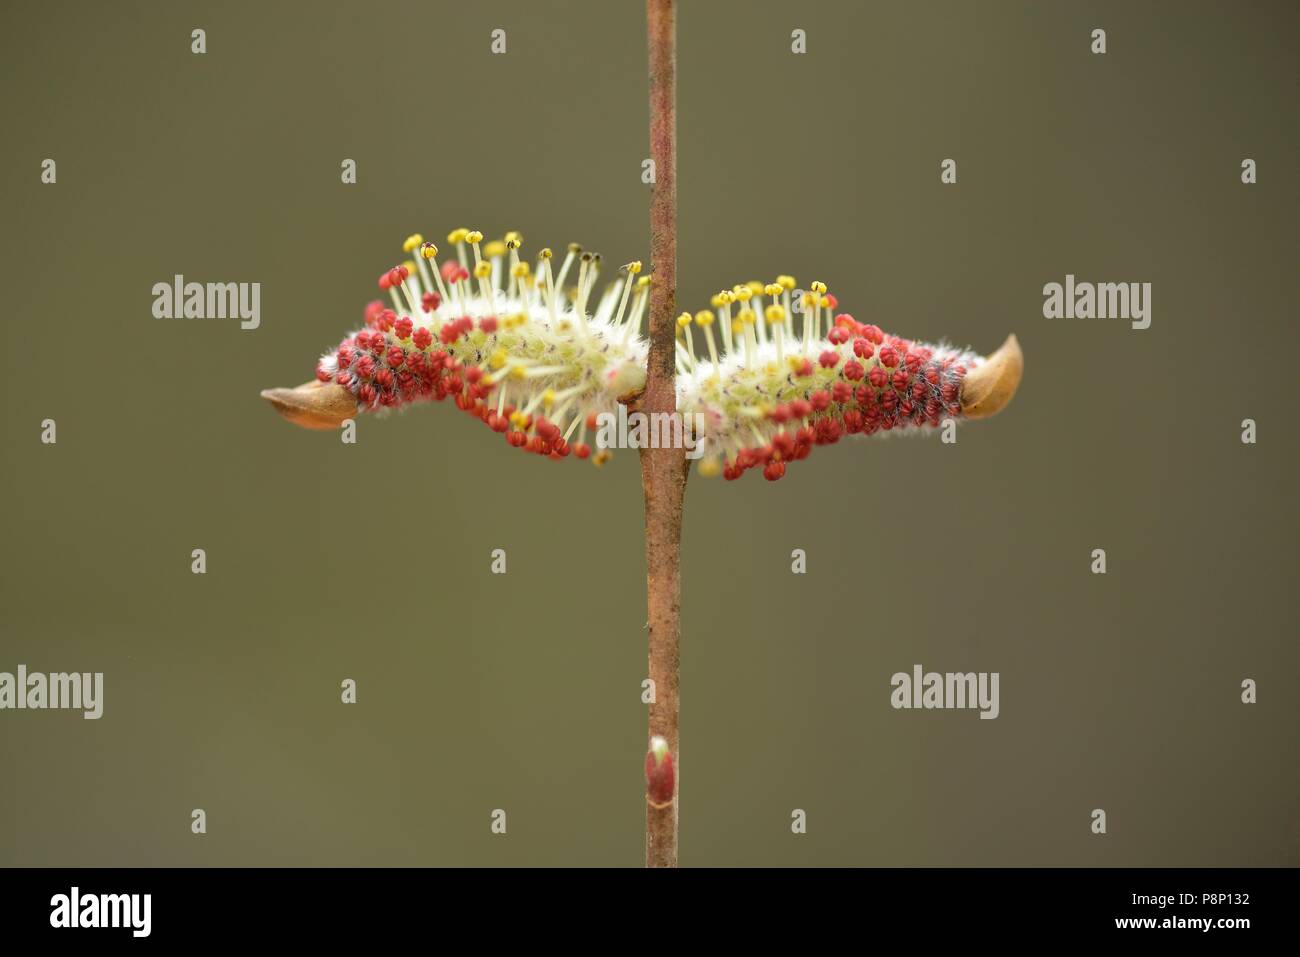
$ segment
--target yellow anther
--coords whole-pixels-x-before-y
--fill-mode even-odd
[[[593,454],[591,460],[594,466],[599,467],[603,467],[612,457],[612,453],[606,449],[600,449]]]
[[[820,294],[826,293],[827,289],[825,283],[818,281],[813,281],[810,287],[813,292]]]
[[[575,254],[578,254],[582,252],[582,248],[580,244],[575,242],[573,243],[569,243],[567,247],[568,251]]]
[[[477,278],[484,279],[491,275],[492,268],[490,262],[486,261],[481,261],[475,265],[474,274]]]
[[[633,261],[626,264],[624,267],[630,275],[636,275],[640,273],[642,269],[642,261]]]
[[[508,360],[508,356],[505,350],[499,349],[492,353],[489,360],[489,364],[492,369],[498,370],[504,367]]]
[[[438,250],[435,244],[431,242],[422,243],[421,250],[421,255],[426,259],[433,259],[437,254]]]
[[[714,308],[718,308],[723,304],[720,296],[716,294],[711,297],[710,303]]]
[[[792,291],[796,286],[796,281],[793,276],[783,275],[779,275],[776,279],[776,283],[780,285],[785,291]]]
[[[528,317],[526,313],[521,312],[513,315],[509,318],[508,323],[511,327],[517,327],[524,324],[528,321]]]
[[[528,424],[528,416],[517,410],[509,416],[511,424],[520,429],[526,428]]]
[[[490,258],[493,258],[504,255],[507,249],[507,245],[502,241],[491,241],[484,245],[484,255]]]
[[[638,278],[637,283],[637,288],[643,288],[648,286],[651,282],[652,276],[646,275]]]
[[[764,292],[764,284],[757,280],[751,280],[746,284],[753,294],[757,295]]]
[[[403,250],[409,254],[423,243],[423,237],[419,234],[412,234],[403,242]]]
[[[509,373],[511,377],[517,380],[524,380],[526,377],[526,368],[522,365],[515,365],[510,368]]]
[[[711,325],[715,320],[715,314],[707,310],[701,310],[696,313],[694,319],[697,325],[704,326]]]
[[[810,292],[803,294],[801,302],[805,306],[813,306],[815,303],[815,296]]]
[[[746,285],[738,285],[733,288],[732,293],[735,299],[741,302],[748,302],[754,292]]]
[[[775,297],[781,294],[783,287],[777,283],[770,283],[765,286],[762,291],[770,297]]]
[[[698,467],[698,474],[706,478],[716,477],[721,471],[721,464],[718,459],[710,458],[701,461]]]
[[[728,305],[735,301],[735,297],[731,291],[727,290],[723,290],[716,295],[720,305]]]
[[[677,318],[677,325],[680,330],[687,327],[692,323],[692,315],[688,312],[684,312]]]
[[[556,399],[554,390],[548,389],[542,394],[542,402],[545,407],[549,409],[554,405]]]
[[[784,322],[785,318],[785,311],[783,307],[777,304],[773,304],[766,307],[764,311],[765,317],[769,324],[778,324]]]
[[[477,230],[473,230],[466,233],[465,240],[472,244],[480,244],[483,240],[483,234]]]
[[[817,305],[821,307],[829,307],[830,303],[830,298],[826,295],[818,296]]]
[[[549,248],[543,248],[539,253],[539,258],[543,260],[550,260],[553,256],[553,251]]]
[[[522,236],[520,232],[512,230],[505,234],[504,240],[509,248],[519,248],[522,244]]]
[[[457,244],[465,241],[469,231],[464,228],[458,228],[449,233],[447,238],[448,244]]]
[[[416,275],[418,267],[415,262],[409,260],[402,263],[402,267],[407,270],[409,275]]]
[[[529,263],[525,262],[519,262],[512,267],[511,274],[516,278],[523,278],[528,276],[530,271]]]
[[[743,335],[744,329],[744,323],[738,318],[732,319],[731,327],[733,334],[739,335]]]
[[[739,311],[738,317],[744,324],[752,324],[755,322],[756,316],[753,310],[748,308],[746,308]]]

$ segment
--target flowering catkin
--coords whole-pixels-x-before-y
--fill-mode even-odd
[[[609,454],[589,441],[603,414],[635,402],[645,385],[647,344],[640,332],[651,285],[639,262],[630,262],[595,296],[602,258],[572,244],[555,271],[552,250],[542,249],[533,264],[521,258],[519,233],[486,244],[480,232],[458,229],[447,237],[455,253],[439,265],[437,247],[414,234],[403,245],[414,258],[381,274],[378,285],[389,297],[366,306],[363,327],[319,359],[313,404],[330,403],[327,415],[294,406],[307,387],[265,393],[283,413],[304,424],[328,427],[353,411],[370,412],[448,398],[519,448],[556,459],[572,455],[601,463]],[[701,447],[700,472],[734,478],[755,467],[772,481],[817,445],[833,444],[845,435],[923,429],[976,413],[964,403],[963,380],[985,360],[968,351],[904,340],[838,311],[838,302],[819,281],[800,293],[793,278],[781,275],[774,283],[741,283],[714,296],[711,309],[682,315],[677,322],[677,407],[688,438]],[[1014,383],[1020,378],[1018,346]]]

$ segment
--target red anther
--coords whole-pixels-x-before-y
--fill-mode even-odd
[[[403,349],[398,346],[393,346],[387,351],[386,360],[389,366],[393,368],[398,368],[402,366],[405,360],[405,353]]]
[[[842,381],[837,381],[832,385],[831,394],[833,401],[839,404],[843,404],[849,402],[853,395],[853,388],[848,382]]]
[[[918,399],[922,399],[929,393],[929,387],[927,383],[922,380],[917,380],[913,385],[911,391],[913,398]]]
[[[826,350],[821,353],[819,357],[819,362],[822,367],[827,368],[834,368],[839,362],[841,358],[840,354],[836,351],[832,350]]]
[[[396,321],[397,317],[396,313],[391,309],[384,309],[380,314],[377,324],[379,329],[385,332],[392,330]]]
[[[822,305],[829,310],[833,311],[838,305],[838,301],[834,294],[826,293],[823,297]]]
[[[375,382],[383,389],[387,389],[392,386],[394,379],[392,372],[386,368],[381,368],[375,375]]]
[[[800,398],[792,401],[790,404],[793,417],[802,419],[807,417],[812,412],[812,405],[808,400]]]
[[[927,415],[933,419],[937,420],[942,409],[940,402],[933,397],[925,402],[925,411]]]
[[[895,389],[901,391],[906,389],[909,379],[908,375],[904,370],[900,369],[893,373],[891,377],[891,383]]]
[[[439,339],[442,344],[446,345],[450,345],[456,341],[460,335],[460,331],[455,322],[450,322],[443,325],[439,332]]]
[[[821,412],[826,410],[830,406],[831,396],[826,390],[819,390],[812,393],[810,397],[812,408],[816,411]]]
[[[379,288],[383,290],[389,289],[391,284],[391,272],[385,272],[379,277],[378,282]]]
[[[541,453],[544,449],[544,441],[539,435],[533,434],[526,439],[526,450],[535,453]]]
[[[739,451],[736,460],[736,467],[742,472],[755,464],[755,458],[752,450],[747,448]]]
[[[463,387],[463,382],[460,376],[453,374],[445,379],[447,391],[451,393],[460,392]]]
[[[848,330],[841,326],[836,326],[829,331],[827,337],[832,344],[839,345],[848,341],[850,334]]]
[[[385,307],[384,303],[380,300],[374,300],[367,304],[364,315],[366,325],[371,325],[377,316],[382,312]]]
[[[559,428],[544,417],[539,417],[536,421],[535,429],[538,435],[548,441],[553,442],[560,434]]]
[[[475,407],[475,399],[464,393],[458,393],[455,398],[455,405],[463,411],[468,411]]]
[[[552,453],[552,457],[557,457],[562,458],[566,457],[570,454],[571,448],[568,442],[561,437],[556,440],[553,444]]]
[[[349,386],[352,380],[351,375],[345,371],[337,373],[335,380],[338,385]]]
[[[573,453],[578,459],[587,459],[591,454],[591,448],[586,442],[579,442],[572,445]]]
[[[857,433],[862,430],[865,420],[862,412],[856,409],[849,409],[844,412],[843,417],[846,430],[850,433]]]
[[[811,442],[798,445],[794,456],[794,460],[803,460],[809,456],[811,449]]]
[[[965,376],[967,370],[964,365],[957,365],[953,371],[956,376],[960,378]]]
[[[876,401],[876,394],[874,390],[865,384],[857,388],[855,392],[855,397],[859,405],[865,408],[874,406]]]
[[[471,384],[480,382],[484,374],[482,368],[478,366],[472,366],[466,369],[465,377]]]
[[[949,382],[944,384],[941,388],[940,394],[944,402],[950,404],[957,400],[959,388],[956,383]]]
[[[846,362],[842,370],[842,374],[844,378],[850,381],[859,381],[865,376],[865,368],[856,360],[851,359]]]
[[[412,341],[416,348],[423,350],[427,348],[431,345],[433,337],[429,329],[424,327],[415,330],[413,334]]]
[[[333,375],[326,369],[322,365],[318,365],[316,369],[316,378],[322,382],[329,382]]]
[[[932,385],[938,385],[940,379],[939,370],[934,366],[932,365],[927,367],[924,373],[924,378]]]
[[[367,405],[374,405],[377,395],[375,388],[369,383],[365,383],[360,388],[358,397],[361,402]]]
[[[922,357],[914,350],[907,352],[904,358],[904,363],[908,372],[914,374],[918,371],[923,361]]]
[[[794,437],[787,432],[782,431],[775,434],[772,440],[772,448],[783,457],[788,458],[793,455],[796,447],[796,443]]]
[[[337,353],[337,363],[339,368],[344,368],[352,364],[354,356],[353,350],[349,347],[345,345],[340,347]]]
[[[796,441],[797,445],[807,446],[811,445],[815,437],[814,429],[809,426],[803,426],[796,432]]]
[[[363,354],[357,362],[356,367],[357,374],[363,378],[369,378],[373,375],[375,367],[375,360],[370,354]]]
[[[405,340],[411,337],[413,329],[413,321],[408,317],[403,316],[394,323],[394,333],[399,340]]]
[[[878,346],[884,342],[884,334],[880,328],[872,324],[869,324],[863,327],[862,332],[863,337]]]
[[[778,423],[783,423],[791,419],[792,411],[789,404],[781,403],[774,407],[770,414],[771,419]]]
[[[891,346],[886,345],[879,350],[879,362],[887,368],[893,368],[898,364],[899,358],[897,351]]]
[[[447,353],[439,348],[429,353],[429,361],[433,367],[437,368],[442,366],[448,357]]]
[[[725,480],[730,481],[734,481],[742,474],[742,470],[736,466],[731,464],[725,464],[722,473]]]
[[[870,341],[864,338],[859,338],[854,340],[854,351],[855,355],[862,359],[869,359],[874,353],[874,347]]]
[[[878,389],[882,389],[888,384],[888,375],[882,367],[877,365],[872,367],[868,375],[868,380],[873,388]]]
[[[805,358],[801,362],[795,372],[796,377],[807,377],[813,374],[814,368],[810,360]]]
[[[591,412],[586,416],[585,424],[588,429],[593,431],[597,429],[598,418],[597,413]]]
[[[479,324],[482,331],[488,334],[492,334],[496,332],[498,327],[498,321],[496,317],[486,317],[481,320]]]
[[[842,313],[835,316],[834,322],[835,326],[852,330],[858,325],[852,316],[846,313]]]
[[[441,265],[440,270],[443,279],[448,282],[455,282],[460,269],[458,263],[453,260],[448,260]]]
[[[441,302],[441,298],[439,294],[435,292],[425,292],[421,298],[423,312],[432,312],[440,306]]]
[[[895,391],[889,390],[882,392],[879,399],[881,407],[888,412],[896,407],[898,400],[898,395]]]
[[[786,469],[786,464],[782,461],[771,461],[764,467],[763,472],[764,477],[769,481],[775,481],[784,476]]]

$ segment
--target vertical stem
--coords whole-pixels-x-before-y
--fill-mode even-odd
[[[683,448],[653,448],[640,450],[645,506],[645,529],[647,572],[649,677],[654,681],[655,699],[649,709],[649,733],[666,739],[677,770],[673,802],[666,808],[646,806],[646,867],[676,867],[678,855],[678,796],[681,772],[678,731],[679,701],[680,576],[679,572],[682,510],[688,463]],[[640,407],[644,413],[676,413],[675,371],[676,267],[676,21],[675,0],[647,0],[650,95],[650,141],[654,172],[650,209],[653,279],[650,290],[649,347],[646,388]]]

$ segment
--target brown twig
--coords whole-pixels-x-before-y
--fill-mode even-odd
[[[679,718],[680,558],[682,511],[688,464],[683,447],[642,449],[640,455],[645,502],[645,529],[647,572],[649,677],[654,681],[655,697],[649,708],[649,734],[665,738],[677,770],[674,798],[666,807],[646,806],[646,866],[675,867],[678,859],[678,792],[680,787]],[[650,206],[651,256],[654,269],[649,312],[649,351],[646,386],[640,409],[646,413],[676,413],[675,357],[676,281],[676,182],[675,57],[676,15],[674,0],[647,0],[650,95],[650,141],[654,172]]]

